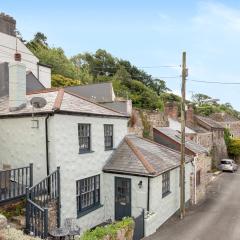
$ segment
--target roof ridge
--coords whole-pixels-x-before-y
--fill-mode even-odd
[[[39,90],[34,90],[27,93],[27,95],[37,94],[40,93],[44,93],[57,91],[62,88],[57,88],[59,87],[55,88],[47,88]]]
[[[124,138],[126,142],[131,149],[141,162],[147,171],[151,174],[155,174],[156,172],[156,171],[152,165],[145,159],[143,155],[134,145],[130,139],[126,136],[124,137],[126,138]]]
[[[58,90],[58,94],[57,95],[53,106],[53,110],[60,110],[63,99],[64,93],[64,89],[62,88]]]
[[[129,116],[122,113],[107,107],[100,104],[92,101],[84,97],[77,94],[73,93],[68,90],[65,89],[64,91],[69,94],[73,96],[77,97],[91,103],[106,109],[119,114],[122,116],[127,116],[125,117]]]

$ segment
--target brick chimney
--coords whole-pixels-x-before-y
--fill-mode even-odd
[[[0,32],[13,36],[16,36],[16,20],[10,16],[3,13],[0,13]]]
[[[171,118],[176,119],[178,118],[178,106],[176,102],[167,102],[164,107],[164,111],[167,116]]]
[[[16,61],[17,62],[9,63],[9,110],[11,111],[15,111],[24,108],[26,105],[26,66],[20,62]]]
[[[186,123],[189,124],[193,124],[194,122],[194,110],[192,105],[190,104],[189,103],[188,108],[186,112]]]

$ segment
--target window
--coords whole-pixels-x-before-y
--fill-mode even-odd
[[[90,209],[100,205],[100,175],[97,175],[95,176],[79,180],[76,183],[77,206],[77,212],[78,214],[82,212]]]
[[[105,146],[105,150],[108,150],[113,149],[113,125],[105,124],[104,127],[104,138]]]
[[[201,183],[201,170],[198,170],[196,173],[196,186],[199,186]]]
[[[91,152],[90,151],[90,124],[78,124],[78,129],[79,145],[79,153]]]
[[[162,176],[162,198],[169,194],[170,192],[170,171],[163,173]]]

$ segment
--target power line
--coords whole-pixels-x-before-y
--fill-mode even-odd
[[[213,81],[208,81],[198,80],[194,80],[191,79],[187,81],[195,82],[204,83],[211,84],[215,84],[230,85],[240,85],[240,82],[227,82]]]

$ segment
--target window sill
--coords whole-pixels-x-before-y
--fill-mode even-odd
[[[117,149],[115,148],[108,148],[103,150],[107,151],[112,151]]]
[[[90,151],[82,152],[79,151],[79,154],[85,154],[94,153],[94,151]]]
[[[172,192],[170,191],[167,192],[163,194],[162,193],[162,198],[164,198],[170,194]]]
[[[77,218],[80,218],[90,213],[91,212],[92,212],[104,206],[101,204],[98,205],[84,211],[77,213]]]

